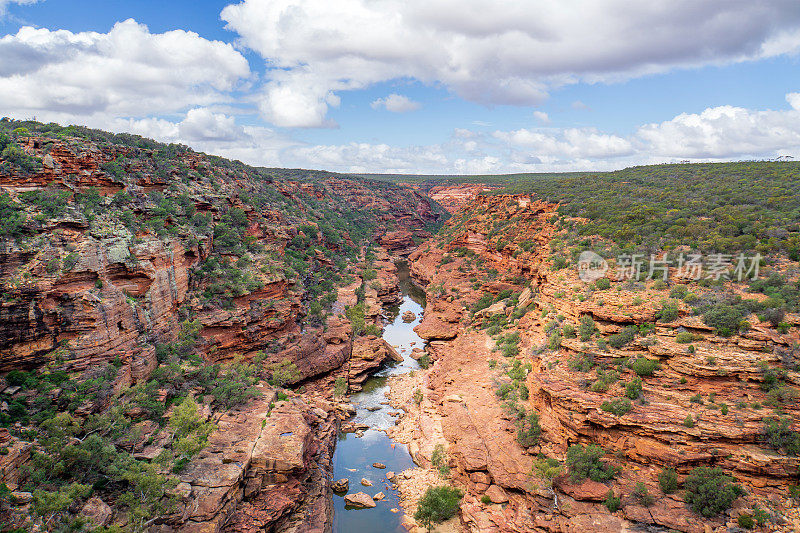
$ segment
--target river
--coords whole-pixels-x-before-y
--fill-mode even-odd
[[[383,338],[403,356],[403,360],[386,366],[364,383],[363,390],[352,395],[350,399],[358,412],[352,421],[368,425],[369,429],[359,438],[353,433],[339,433],[333,461],[334,480],[345,478],[349,480],[349,493],[364,492],[372,496],[381,491],[387,496],[371,509],[347,509],[342,495],[334,494],[334,510],[333,533],[398,533],[407,531],[401,525],[403,513],[399,503],[399,494],[384,477],[387,471],[398,473],[415,465],[405,445],[393,442],[384,431],[394,425],[395,418],[389,414],[396,411],[389,406],[386,394],[389,389],[386,377],[413,371],[420,367],[410,355],[413,347],[423,347],[424,342],[412,329],[419,323],[424,307],[424,292],[411,282],[407,264],[400,261],[397,266],[403,300],[400,305],[388,310],[388,322],[384,330]],[[412,311],[417,318],[409,324],[402,321],[402,313]],[[371,465],[376,462],[386,464],[386,469],[377,469]],[[361,486],[362,477],[372,482],[372,486]]]

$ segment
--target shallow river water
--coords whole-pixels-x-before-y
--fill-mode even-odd
[[[399,504],[399,495],[386,480],[385,475],[388,470],[398,473],[414,465],[405,445],[394,442],[382,431],[394,425],[395,418],[388,414],[394,411],[388,404],[386,395],[388,391],[387,376],[405,373],[420,368],[410,356],[413,347],[423,347],[424,342],[412,329],[419,323],[424,306],[424,292],[410,282],[406,263],[398,263],[398,272],[403,298],[401,305],[389,310],[389,323],[385,328],[383,338],[403,356],[403,361],[389,365],[365,382],[363,390],[351,396],[351,401],[358,411],[353,422],[366,424],[370,427],[360,439],[353,433],[340,433],[333,460],[334,480],[345,478],[349,480],[349,493],[364,492],[372,496],[381,491],[387,496],[371,509],[345,509],[343,496],[334,494],[334,533],[388,533],[405,531],[401,524],[403,514]],[[401,315],[406,311],[412,311],[417,317],[412,323],[404,323]],[[387,469],[377,469],[371,465],[376,462],[385,464]],[[374,485],[368,487],[362,486],[361,478],[369,480]],[[400,510],[393,514],[392,509]]]

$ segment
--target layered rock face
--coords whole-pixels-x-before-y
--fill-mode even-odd
[[[399,289],[394,262],[397,253],[407,253],[447,215],[435,202],[415,191],[387,184],[371,185],[338,177],[277,179],[265,171],[140,139],[120,138],[88,130],[86,139],[37,134],[15,140],[40,165],[31,171],[0,162],[0,209],[11,221],[0,235],[0,372],[18,371],[6,378],[0,416],[14,428],[0,443],[7,452],[0,460],[0,476],[13,491],[31,486],[30,461],[41,449],[34,436],[46,429],[30,416],[55,418],[73,426],[59,438],[72,447],[99,433],[108,450],[123,454],[165,488],[174,475],[178,485],[164,493],[157,515],[144,519],[147,529],[162,531],[329,531],[331,503],[328,480],[339,421],[348,411],[332,401],[334,380],[341,376],[353,390],[386,361],[400,358],[391,346],[375,335],[355,335],[344,308],[363,301],[364,324],[380,327],[383,306],[398,302]],[[131,526],[130,505],[116,500],[134,481],[118,481],[108,489],[98,488],[89,501],[76,500],[97,525]],[[217,427],[196,453],[171,425],[177,406],[186,396],[198,400],[200,421]],[[29,493],[8,510],[15,524],[33,526],[31,520],[60,520],[64,515],[37,516]],[[284,386],[303,383],[302,396],[265,384],[266,379]],[[47,491],[58,491],[70,475],[65,471],[56,482],[40,485]],[[371,240],[387,244],[392,254],[380,247],[364,251]],[[109,425],[100,431],[84,428],[100,420]],[[115,437],[118,423],[130,437]]]
[[[554,269],[549,244],[556,232],[548,221],[553,208],[522,197],[480,197],[450,220],[441,237],[425,243],[411,256],[413,273],[427,284],[428,307],[417,333],[431,341],[427,350],[436,361],[432,369],[399,386],[392,403],[408,412],[393,436],[409,444],[418,464],[430,465],[435,443],[446,447],[454,483],[468,491],[461,504],[461,522],[467,531],[625,531],[648,525],[689,532],[724,531],[736,526],[738,515],[768,508],[771,530],[792,531],[800,520],[788,488],[797,483],[800,459],[770,447],[764,437],[767,420],[783,417],[796,429],[800,415],[794,400],[800,380],[796,368],[799,317],[787,313],[781,332],[773,325],[749,316],[750,328],[730,337],[721,337],[683,302],[677,301],[677,317],[657,321],[673,287],[687,282],[673,276],[665,283],[612,282],[607,290],[580,281],[576,269]],[[682,489],[665,495],[657,479],[665,468],[675,469],[679,484],[698,466],[720,467],[746,491],[728,511],[707,517],[696,514],[684,500]],[[606,451],[602,461],[621,470],[610,482],[571,479],[565,461],[570,445],[600,445]],[[562,463],[561,473],[551,483],[534,468],[541,453]],[[620,510],[611,513],[605,504],[610,492],[621,499]],[[713,290],[691,284],[688,288],[704,297]],[[634,324],[638,333],[622,341],[620,334]],[[409,392],[419,387],[425,397],[418,405]],[[582,334],[580,323],[593,324]],[[722,290],[740,291],[730,284]],[[414,493],[414,485],[401,489]]]

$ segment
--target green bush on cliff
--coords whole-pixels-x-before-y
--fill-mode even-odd
[[[460,501],[464,494],[459,489],[447,486],[440,486],[438,487],[429,487],[418,503],[418,509],[414,515],[414,519],[430,531],[432,531],[433,525],[447,520],[454,516],[458,510]]]
[[[789,417],[771,417],[764,420],[763,439],[766,444],[773,449],[789,455],[795,456],[800,455],[800,434],[792,429],[792,419]]]
[[[630,412],[633,408],[631,401],[626,398],[618,398],[608,401],[604,401],[601,405],[602,410],[613,414],[617,416],[622,416]]]
[[[639,328],[636,326],[627,326],[619,333],[611,335],[608,340],[609,344],[614,348],[619,349],[633,341],[639,333]]]
[[[524,447],[528,447],[536,445],[539,441],[542,431],[539,422],[539,415],[535,413],[530,412],[517,421],[517,441]]]
[[[685,493],[684,499],[691,507],[694,512],[708,518],[716,516],[730,508],[734,501],[740,496],[744,494],[744,490],[734,482],[734,478],[726,474],[721,468],[697,467],[691,471],[684,483]]]
[[[0,193],[0,237],[5,237],[20,238],[24,233],[24,226],[26,219],[25,213],[17,203],[15,203],[7,193]]]
[[[677,475],[674,469],[670,468],[666,468],[661,471],[658,476],[659,487],[664,494],[670,494],[678,490],[679,485]]]
[[[599,482],[604,482],[614,478],[621,470],[615,466],[606,463],[600,460],[606,453],[602,447],[592,444],[585,446],[578,444],[568,447],[566,462],[573,482],[578,482],[587,478]]]
[[[596,325],[594,321],[591,316],[587,315],[582,315],[579,321],[578,332],[581,341],[585,342],[589,341],[596,330]]]
[[[649,359],[645,357],[640,357],[631,362],[631,368],[637,375],[645,377],[653,375],[655,371],[659,369],[660,365],[658,361]]]

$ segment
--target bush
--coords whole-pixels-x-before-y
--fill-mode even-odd
[[[562,333],[565,338],[575,338],[576,336],[576,331],[574,326],[570,324],[565,324],[562,329]]]
[[[588,445],[585,447],[579,444],[570,446],[567,452],[567,457],[566,462],[570,472],[572,481],[575,482],[588,478],[594,481],[600,482],[604,482],[613,478],[620,472],[619,468],[602,462],[601,459],[605,454],[605,450],[601,447],[596,445]]]
[[[335,379],[334,386],[334,397],[342,397],[347,393],[348,389],[348,385],[347,381],[344,376],[340,376]]]
[[[792,420],[789,416],[780,418],[772,417],[764,421],[763,438],[767,445],[777,451],[780,451],[788,455],[800,455],[800,435],[791,428]]]
[[[675,299],[684,299],[688,293],[688,289],[686,285],[676,285],[670,290],[669,297]]]
[[[275,386],[283,388],[288,384],[297,381],[300,377],[300,372],[296,364],[285,358],[281,363],[275,363],[270,366],[270,383]]]
[[[442,444],[437,444],[435,447],[431,457],[432,466],[436,467],[441,477],[446,478],[450,472],[449,462],[447,454]]]
[[[679,332],[676,336],[676,342],[683,344],[688,344],[697,340],[701,340],[703,337],[689,332],[683,332]]]
[[[610,401],[606,401],[601,404],[601,409],[607,412],[609,412],[617,416],[622,416],[626,414],[632,410],[632,404],[630,400],[626,398],[618,398]]]
[[[420,405],[423,399],[423,394],[421,389],[417,387],[414,391],[413,395],[413,399],[416,405]]]
[[[704,313],[703,317],[704,323],[714,328],[719,336],[730,336],[737,332],[741,321],[744,317],[743,311],[736,307],[724,304],[718,304]]]
[[[558,331],[554,331],[549,337],[548,342],[548,349],[555,350],[559,349],[561,344],[562,338]]]
[[[655,360],[648,359],[644,357],[640,357],[633,361],[631,365],[632,370],[639,376],[652,376],[655,371],[660,367],[659,362]]]
[[[604,277],[599,279],[598,279],[595,284],[596,288],[599,290],[606,290],[610,288],[611,284],[609,279]]]
[[[517,422],[517,441],[524,447],[528,447],[533,446],[538,443],[542,431],[539,422],[539,415],[535,413],[529,413]]]
[[[621,508],[621,498],[614,495],[614,491],[610,489],[605,500],[603,502],[610,512],[615,512]]]
[[[418,503],[418,508],[414,516],[416,521],[430,530],[435,523],[440,523],[454,516],[458,510],[460,501],[464,494],[458,489],[447,486],[440,486],[438,487],[429,487]]]
[[[418,364],[422,369],[426,369],[430,367],[431,363],[429,354],[425,353],[425,354],[421,356],[418,360]]]
[[[609,344],[614,348],[620,349],[634,340],[639,332],[639,328],[635,326],[627,326],[622,332],[609,336]]]
[[[674,492],[678,489],[678,479],[675,470],[671,468],[668,468],[661,471],[658,476],[659,487],[664,494],[670,494]]]
[[[694,512],[709,519],[730,508],[733,502],[740,496],[744,494],[744,490],[739,485],[734,483],[734,479],[725,473],[721,468],[697,467],[689,474],[684,484],[685,490],[685,500],[691,507]]]
[[[755,522],[752,515],[747,513],[743,513],[738,517],[737,522],[738,526],[744,529],[750,530],[755,527]]]
[[[679,308],[677,302],[673,300],[667,300],[662,303],[662,307],[657,314],[658,320],[662,322],[671,322],[677,319],[679,315]]]
[[[626,389],[625,396],[631,400],[636,400],[641,396],[643,388],[642,385],[642,380],[637,376],[626,384]]]
[[[594,321],[591,316],[587,315],[583,315],[579,320],[578,333],[581,341],[585,342],[589,341],[596,330],[596,325]]]
[[[683,423],[684,426],[688,428],[693,428],[695,424],[691,414],[688,414],[686,418]]]
[[[491,499],[488,495],[484,494],[485,495],[481,496],[481,502],[486,505],[492,504]]]
[[[641,482],[637,482],[632,495],[638,502],[641,506],[647,507],[652,506],[654,502],[654,498],[650,495],[648,490],[645,484]]]

